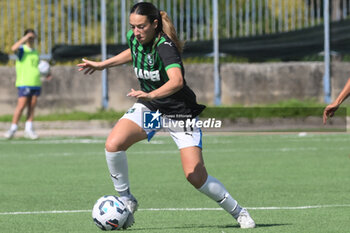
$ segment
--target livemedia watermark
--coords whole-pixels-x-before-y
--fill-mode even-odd
[[[156,130],[167,129],[182,131],[195,128],[199,128],[204,131],[211,132],[300,132],[346,132],[350,125],[347,124],[347,119],[346,108],[339,107],[334,117],[328,119],[326,125],[323,124],[323,112],[324,108],[320,107],[228,107],[227,109],[222,108],[212,117],[203,118],[202,116],[193,118],[191,115],[180,114],[166,115],[160,113],[160,111],[152,111],[145,109],[143,112],[143,128]],[[210,114],[202,114],[207,116]]]
[[[180,130],[193,128],[208,129],[215,129],[219,130],[222,126],[222,121],[218,119],[212,118],[204,119],[194,118],[190,115],[179,114],[169,115],[163,115],[158,111],[143,111],[143,129],[151,129],[158,130],[164,128],[178,129]]]

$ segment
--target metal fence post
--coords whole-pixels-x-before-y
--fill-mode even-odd
[[[107,53],[106,34],[106,4],[105,0],[101,0],[101,50],[102,60],[106,60],[107,58]],[[108,76],[107,69],[103,69],[105,70],[102,70],[102,105],[103,109],[107,109],[108,107]]]
[[[329,0],[324,0],[324,75],[323,79],[324,87],[324,102],[328,104],[331,102],[331,92],[330,71],[330,35],[329,14]]]
[[[122,0],[121,5],[121,40],[122,44],[126,44],[127,43],[126,38],[127,29],[125,28],[127,27],[126,24],[127,24],[126,19],[127,15],[126,17],[126,4],[125,0]]]
[[[219,68],[219,44],[218,23],[218,2],[215,0],[212,1],[213,5],[213,38],[214,58],[214,85],[215,105],[221,105],[221,80]]]

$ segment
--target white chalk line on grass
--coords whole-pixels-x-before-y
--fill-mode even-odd
[[[12,140],[12,141],[0,139],[0,144],[76,144],[74,143],[81,144],[98,144],[106,142],[104,138],[64,138],[60,139],[55,138],[51,139],[46,139],[34,141],[32,140]],[[319,135],[313,135],[311,134],[307,136],[308,141],[323,142],[330,142],[335,141],[340,142],[347,142],[349,139],[343,136],[334,138],[328,138],[322,135],[321,139],[320,137],[315,137]],[[232,144],[233,140],[226,140],[221,138],[219,139],[209,140],[205,143],[208,145],[213,144]],[[293,142],[299,142],[303,141],[304,137],[301,137],[297,135],[282,135],[283,138],[287,138],[288,141]],[[139,143],[146,144],[165,144],[169,142],[161,138],[158,139],[153,139],[151,142],[143,141]],[[212,137],[211,135],[207,137]],[[263,136],[266,138],[267,136]]]
[[[12,141],[6,140],[0,140],[0,144],[96,144],[105,143],[106,139],[97,139],[99,138],[93,139],[86,139],[73,138],[69,139],[47,139],[34,141],[32,140],[16,140]],[[160,140],[153,140],[149,142],[147,141],[143,141],[139,143],[146,144],[164,144],[167,142]]]
[[[322,205],[308,206],[286,207],[246,207],[247,209],[254,210],[293,210],[308,209],[327,208],[346,207],[350,207],[350,204],[345,204],[341,205],[334,204],[336,205]],[[22,215],[43,214],[55,214],[76,213],[84,213],[91,212],[91,210],[54,210],[50,211],[41,211],[19,212],[0,212],[0,215]],[[221,211],[224,209],[220,208],[148,208],[144,209],[138,209],[138,211]]]

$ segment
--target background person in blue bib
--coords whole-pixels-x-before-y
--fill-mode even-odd
[[[140,90],[131,89],[127,96],[134,97],[137,101],[117,123],[108,137],[105,146],[107,164],[116,190],[125,201],[132,214],[137,208],[138,204],[135,197],[131,194],[129,186],[127,157],[126,150],[135,143],[148,138],[150,140],[156,131],[143,128],[143,112],[154,112],[165,116],[186,116],[191,119],[196,118],[205,107],[197,103],[195,93],[187,86],[184,76],[184,69],[181,58],[182,44],[178,39],[173,25],[165,11],[159,11],[152,3],[142,2],[134,5],[131,10],[129,20],[131,29],[127,34],[129,49],[105,61],[95,62],[83,59],[83,63],[79,64],[80,71],[85,70],[85,74],[91,74],[96,70],[100,70],[127,63],[132,62],[134,71],[140,83]],[[178,129],[167,128],[180,151],[181,161],[186,178],[195,188],[215,201],[235,218],[242,228],[254,228],[255,224],[246,209],[242,208],[232,197],[221,182],[207,173],[202,155],[202,132],[198,127]],[[184,120],[170,117],[170,121]],[[127,222],[124,228],[129,226],[134,222]],[[154,115],[155,119],[160,116]]]

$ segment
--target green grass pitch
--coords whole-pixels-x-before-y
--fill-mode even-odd
[[[128,154],[131,190],[140,203],[140,210],[135,213],[136,223],[126,231],[143,233],[152,232],[170,233],[187,232],[209,233],[250,232],[292,232],[318,232],[349,232],[350,226],[350,134],[311,134],[301,137],[296,134],[240,135],[210,135],[203,136],[204,157],[209,174],[219,179],[242,206],[247,207],[257,225],[257,229],[240,229],[234,219],[225,212],[218,209],[218,205],[197,191],[186,181],[181,167],[179,154],[175,144],[169,136],[156,135],[150,143],[142,142],[129,149]],[[15,232],[101,232],[94,224],[91,217],[91,210],[94,203],[101,195],[116,194],[109,176],[104,155],[104,138],[62,138],[54,137],[31,141],[19,138],[10,141],[0,140],[0,232],[8,233]]]

